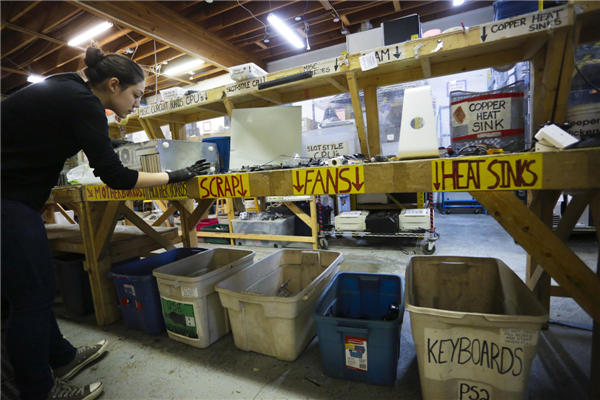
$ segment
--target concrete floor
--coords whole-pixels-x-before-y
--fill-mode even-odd
[[[286,362],[270,357],[236,349],[231,333],[206,349],[198,349],[169,339],[166,333],[156,336],[126,329],[123,321],[98,329],[93,316],[72,319],[63,309],[56,309],[63,334],[75,345],[89,344],[104,338],[110,340],[109,353],[74,378],[75,383],[84,384],[99,380],[105,382],[105,392],[100,399],[245,399],[308,398],[339,399],[343,398],[420,399],[421,393],[417,362],[408,313],[404,316],[401,339],[401,352],[395,387],[382,387],[331,378],[323,375],[317,339],[313,340],[296,361]],[[584,399],[588,397],[591,341],[591,331],[551,324],[550,329],[543,332],[538,343],[538,352],[533,364],[526,399]],[[441,235],[435,255],[454,255],[492,257],[500,258],[523,279],[525,275],[526,254],[491,217],[486,215],[439,215],[436,220],[437,230]],[[410,242],[400,242],[396,239],[333,239],[329,241],[331,250],[341,251],[346,258],[340,270],[404,274],[410,255],[421,254],[419,247]],[[572,299],[552,299],[551,320],[591,325],[591,320]],[[577,235],[568,243],[594,271],[597,261],[597,244],[594,235]],[[246,247],[256,251],[256,261],[276,250],[268,248]]]

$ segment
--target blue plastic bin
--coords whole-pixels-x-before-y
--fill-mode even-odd
[[[177,248],[162,253],[113,268],[109,271],[108,275],[113,278],[126,326],[130,329],[142,330],[149,334],[156,335],[166,330],[156,279],[152,274],[153,270],[206,250],[201,248]]]
[[[229,170],[230,152],[230,143],[231,137],[209,137],[211,138],[206,138],[201,141],[205,142],[216,143],[219,153],[223,160],[223,167],[220,172],[226,172]]]
[[[400,351],[400,331],[404,313],[404,279],[396,275],[360,273],[338,273],[321,297],[313,314],[316,324],[324,373],[332,377],[382,385],[393,385],[396,381],[398,362]],[[390,303],[395,303],[401,308],[398,316],[395,320],[386,321],[381,319],[387,314]]]

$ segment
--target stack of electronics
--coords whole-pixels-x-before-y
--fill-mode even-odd
[[[341,213],[335,217],[335,230],[339,232],[345,231],[358,232],[367,232],[375,234],[416,233],[427,231],[430,229],[430,219],[429,210],[425,209],[404,209],[400,213],[387,211],[382,211],[374,213],[365,210],[361,211],[346,211]]]
[[[129,168],[145,172],[159,172],[172,171],[190,166],[201,159],[206,159],[211,165],[210,171],[216,173],[220,171],[218,147],[213,143],[209,143],[186,141],[159,139],[155,139],[146,142],[134,143],[118,147],[116,151],[123,165]]]

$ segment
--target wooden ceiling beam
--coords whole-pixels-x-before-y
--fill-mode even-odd
[[[167,6],[172,10],[179,13],[189,8],[198,4],[203,3],[203,0],[199,0],[201,1],[183,1],[169,2],[171,1],[164,2],[166,6]],[[168,3],[174,3],[176,4],[170,6]]]
[[[303,49],[290,49],[287,52],[278,54],[273,56],[265,57],[265,62],[270,62],[285,58],[304,53],[306,51]],[[321,44],[315,45],[311,45],[311,50],[316,50],[324,48],[333,46],[338,44],[345,43],[345,37],[341,37],[341,38],[326,42]]]
[[[188,19],[196,23],[200,22],[217,15],[228,11],[238,7],[237,1],[220,1],[217,5],[217,3],[210,4],[210,6],[204,5],[204,7],[194,7],[195,9],[189,14],[187,16]],[[249,0],[239,1],[243,5],[250,2]]]
[[[268,13],[288,6],[301,0],[292,0],[290,1],[256,1],[250,2],[244,5],[245,9],[241,7],[225,12],[219,14],[207,20],[201,25],[213,33],[220,30],[243,22],[252,19],[253,17],[258,17]],[[265,17],[263,22],[267,23],[266,18]],[[304,6],[306,4],[303,0]]]
[[[466,3],[460,7],[460,13],[470,11],[481,8],[487,7],[493,5],[493,1],[471,1]],[[456,11],[453,8],[443,11],[425,15],[421,18],[421,22],[426,22],[443,18],[454,15],[456,15]]]
[[[367,10],[353,10],[346,15],[348,15],[349,25],[353,25],[367,20],[371,20],[385,16],[386,20],[391,20],[415,13],[414,11],[406,13],[408,12],[406,11],[432,3],[448,3],[452,4],[452,1],[442,0],[444,1],[401,1],[401,11],[395,12],[392,3],[388,2],[377,4]],[[374,27],[376,25],[371,21]]]
[[[3,71],[16,74],[25,75],[27,76],[31,74],[30,73],[26,71],[21,70],[7,67],[1,66],[0,65],[0,69]]]
[[[279,10],[277,13],[278,18],[283,21],[291,22],[298,15],[302,15],[306,6],[306,17],[313,17],[324,12],[320,3],[314,1],[310,1],[307,8],[305,2],[296,2]],[[229,27],[219,32],[219,34],[223,39],[228,40],[252,33],[259,31],[264,31],[264,26],[259,22],[253,19],[251,19]],[[339,1],[335,1],[330,3],[335,6],[335,5],[343,2]],[[270,29],[270,33],[277,34],[274,29]]]
[[[288,43],[284,43],[284,45],[273,48],[269,48],[269,50],[264,50],[255,54],[260,57],[264,59],[270,58],[275,56],[300,50],[300,53],[307,51],[304,49],[298,49]],[[314,46],[318,45],[339,39],[345,38],[345,35],[343,35],[338,31],[334,32],[330,32],[315,36],[309,38],[309,42],[312,50]]]
[[[22,16],[31,10],[36,6],[42,2],[40,1],[5,1],[1,2],[2,10],[1,8],[2,18],[6,21],[12,23],[16,21]],[[5,29],[3,25],[0,29]]]
[[[6,21],[1,21],[2,28],[9,28],[10,30],[27,34],[37,38],[44,39],[44,40],[62,45],[68,45],[64,40],[56,39],[50,36],[24,28],[21,27]]]
[[[155,51],[154,41],[149,41],[144,44],[139,46],[134,56],[133,60],[137,62],[147,57],[153,56]],[[156,43],[156,52],[157,54],[165,50],[169,49],[169,46],[165,45],[161,43]]]
[[[253,62],[265,66],[260,60],[256,60],[243,50],[239,49],[212,33],[202,28],[159,3],[147,2],[119,1],[102,1],[98,2],[78,1],[73,1],[69,3],[121,25],[167,45],[180,51],[218,66],[224,68],[249,62]]]
[[[187,55],[176,49],[169,48],[157,53],[156,64],[161,64],[165,62],[169,62],[177,58]],[[143,58],[135,60],[141,65],[150,66],[155,66],[155,58],[153,52],[152,54]]]
[[[27,49],[14,56],[9,57],[11,66],[15,64],[24,67],[34,63],[38,61],[64,46],[56,43],[49,43],[39,40],[27,47]],[[48,35],[54,38],[65,38],[67,42],[71,38],[75,37],[77,32],[83,32],[100,23],[104,20],[88,13],[84,13],[73,21],[66,25],[53,31]]]
[[[50,2],[44,4],[49,4],[45,10],[38,10],[39,19],[37,16],[26,23],[18,25],[27,30],[44,34],[48,34],[50,30],[77,14],[81,14],[81,11],[71,5],[64,2]],[[14,32],[14,34],[8,35],[6,34],[2,35],[1,40],[2,53],[0,58],[4,58],[22,48],[38,38],[27,33],[19,32]]]

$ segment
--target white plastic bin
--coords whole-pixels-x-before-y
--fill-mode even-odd
[[[183,96],[187,89],[177,87],[173,87],[168,89],[160,90],[162,100],[168,100]]]
[[[523,399],[542,324],[548,321],[548,314],[519,277],[500,260],[492,258],[462,257],[430,257],[416,256],[411,258],[406,273],[406,307],[410,313],[413,338],[416,348],[422,392],[425,400],[478,398],[499,399]]]
[[[199,348],[206,348],[223,336],[230,332],[226,309],[221,305],[218,294],[215,290],[215,285],[252,264],[254,260],[255,252],[244,250],[215,248],[153,270],[153,274],[157,279],[163,313],[168,334],[170,338]]]
[[[231,221],[234,233],[272,235],[281,235],[294,236],[294,216],[275,219],[277,220],[257,220],[259,219],[247,220],[235,219]],[[235,239],[235,243],[239,245],[258,246],[264,246],[268,247],[283,248],[292,242],[288,242],[269,240]]]
[[[343,258],[342,253],[322,250],[304,250],[284,249],[272,254],[217,285],[216,289],[220,296],[221,302],[228,310],[235,344],[240,349],[276,357],[281,360],[294,361],[317,333],[312,313],[320,296],[339,269]],[[279,289],[289,280],[285,288],[292,297],[277,297]]]

